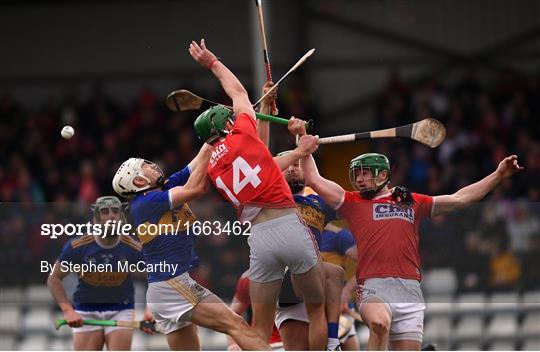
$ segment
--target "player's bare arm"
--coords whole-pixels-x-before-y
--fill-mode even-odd
[[[259,113],[270,115],[272,111],[272,107],[275,102],[277,98],[277,87],[261,101]],[[258,119],[257,122],[257,131],[260,139],[264,142],[267,147],[269,146],[269,137],[270,139],[269,130],[269,121],[266,121]],[[263,96],[269,91],[274,84],[270,81],[268,81],[264,84],[262,92]]]
[[[286,170],[288,167],[307,155],[302,155],[304,154],[297,148],[288,153],[278,156],[274,157],[274,159],[282,171]],[[302,136],[306,134],[306,123],[304,120],[293,117],[290,117],[288,124],[288,129],[291,134],[295,136],[298,135]]]
[[[196,156],[189,163],[190,170],[193,171],[193,170],[197,165],[201,164],[206,167],[207,165],[208,160],[207,159],[208,155],[207,153],[212,150],[212,146],[206,143],[203,144],[203,145]]]
[[[345,195],[345,191],[341,186],[334,182],[325,178],[320,175],[312,155],[309,155],[301,159],[301,165],[304,172],[305,182],[319,194],[329,206],[335,209],[339,208],[343,201]],[[302,140],[303,136],[299,139]]]
[[[520,166],[519,167],[517,155],[511,155],[502,160],[495,171],[481,180],[473,184],[466,186],[455,193],[451,195],[445,195],[435,196],[433,199],[434,203],[432,216],[434,216],[446,213],[458,209],[466,207],[482,199],[503,180],[509,178],[514,174],[523,170],[524,168]]]
[[[63,278],[69,274],[68,272],[64,272],[60,269],[61,265],[58,261],[56,261],[53,270],[49,276],[47,282],[50,291],[53,297],[62,311],[67,322],[70,327],[81,327],[83,324],[83,320],[81,316],[76,313],[66,294],[64,287],[62,283]]]
[[[282,171],[286,169],[291,165],[310,154],[314,152],[317,148],[318,136],[306,135],[300,139],[297,147],[293,150],[285,154],[278,156],[274,157],[274,159]]]
[[[200,159],[192,170],[191,174],[187,182],[184,186],[179,186],[171,188],[169,191],[171,202],[173,207],[177,207],[188,201],[190,201],[199,198],[207,192],[209,185],[207,175],[207,167],[213,147],[205,143],[201,149],[200,154]]]
[[[206,47],[204,39],[201,39],[200,45],[193,41],[191,42],[189,50],[192,57],[202,66],[211,70],[213,74],[217,77],[226,93],[233,100],[233,109],[235,114],[245,113],[251,116],[255,119],[255,113],[248,96],[247,92],[241,83],[237,78],[224,64],[220,62],[214,54],[209,50]]]

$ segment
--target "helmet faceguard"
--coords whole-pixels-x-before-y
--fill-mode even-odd
[[[113,196],[104,196],[98,198],[95,203],[91,205],[91,209],[94,215],[94,222],[102,223],[102,213],[106,208],[110,212],[119,213],[119,222],[126,222],[125,213],[125,203],[121,203],[121,202],[117,197]],[[114,235],[113,231],[108,232],[106,228],[103,237],[110,237]]]
[[[234,123],[232,112],[221,104],[208,109],[198,116],[194,124],[195,131],[201,140],[209,144],[213,143],[221,137],[226,135],[230,132],[227,129],[227,122]]]
[[[365,153],[351,160],[349,168],[349,179],[354,189],[360,193],[363,198],[370,199],[374,198],[390,181],[391,177],[390,165],[387,157],[381,154],[375,153]],[[359,172],[362,176],[365,169],[370,169],[372,176],[369,180],[374,180],[375,187],[371,188],[359,187],[357,179],[357,175]],[[379,181],[379,173],[385,169],[387,173],[387,177],[384,181]]]
[[[164,182],[164,174],[160,167],[156,164],[147,160],[139,158],[131,158],[121,164],[114,177],[112,183],[113,188],[117,194],[127,198],[131,198],[138,193],[147,190],[156,188],[162,186]],[[143,167],[145,165],[150,165],[159,175],[155,182],[156,182],[156,186],[151,186],[152,181],[145,174]],[[143,186],[138,186],[133,183],[136,177],[142,178],[147,181],[147,185]]]

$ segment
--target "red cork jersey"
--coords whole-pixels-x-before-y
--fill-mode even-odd
[[[265,144],[258,137],[255,120],[247,114],[241,113],[236,118],[233,129],[226,137],[215,144],[208,167],[208,174],[215,186],[222,195],[238,209],[239,219],[244,206],[251,206],[261,208],[285,208],[294,207],[295,205],[290,189],[282,173]]]
[[[414,205],[408,208],[401,208],[396,205],[390,193],[383,195],[371,200],[362,198],[357,192],[346,192],[342,203],[338,210],[341,216],[347,219],[350,229],[354,236],[357,244],[358,254],[357,279],[359,283],[368,278],[395,277],[421,280],[419,253],[418,247],[419,241],[419,224],[421,219],[431,215],[433,200],[431,196],[413,193]]]

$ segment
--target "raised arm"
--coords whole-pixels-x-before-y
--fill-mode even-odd
[[[204,39],[201,39],[200,45],[193,41],[191,42],[189,50],[192,57],[202,66],[211,70],[213,74],[217,77],[226,93],[233,100],[233,109],[235,114],[246,113],[255,119],[255,114],[246,90],[237,78],[211,51],[206,48]]]
[[[301,159],[301,164],[306,184],[319,194],[329,206],[335,209],[339,208],[343,201],[345,195],[345,191],[341,186],[334,182],[325,178],[320,175],[312,155],[309,155]]]
[[[277,87],[264,99],[262,101],[260,107],[259,112],[263,114],[271,115],[273,103],[277,100]],[[269,146],[269,137],[270,139],[269,130],[269,121],[257,120],[257,131],[260,139],[264,142],[267,147]],[[267,81],[264,85],[262,94],[264,95],[273,85],[273,82]]]
[[[300,139],[297,147],[289,152],[283,155],[274,157],[274,160],[278,165],[283,172],[286,169],[291,165],[314,152],[318,147],[317,143],[318,139],[318,136],[306,135]]]
[[[184,203],[198,198],[205,194],[208,189],[207,167],[213,147],[205,143],[199,152],[200,158],[194,167],[188,180],[184,186],[177,186],[169,189],[171,202],[173,207],[176,208]]]
[[[195,157],[191,160],[189,164],[190,170],[194,171],[194,168],[201,164],[207,167],[209,160],[209,153],[211,154],[213,148],[212,146],[207,144],[205,142]]]
[[[524,169],[525,168],[519,166],[516,154],[502,160],[495,171],[481,180],[473,184],[469,185],[450,195],[442,195],[434,197],[434,203],[432,215],[434,216],[449,212],[457,209],[464,208],[480,200],[484,197],[500,183],[501,181],[510,177],[515,173]]]
[[[274,157],[274,159],[282,171],[286,170],[288,167],[307,155],[303,152],[297,147],[290,152],[283,155]],[[288,129],[290,133],[294,136],[298,135],[301,136],[306,135],[306,121],[292,117],[288,121]]]

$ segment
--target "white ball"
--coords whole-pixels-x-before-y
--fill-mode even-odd
[[[70,126],[64,126],[62,130],[61,131],[61,135],[64,139],[68,139],[72,138],[75,132],[73,128]]]

